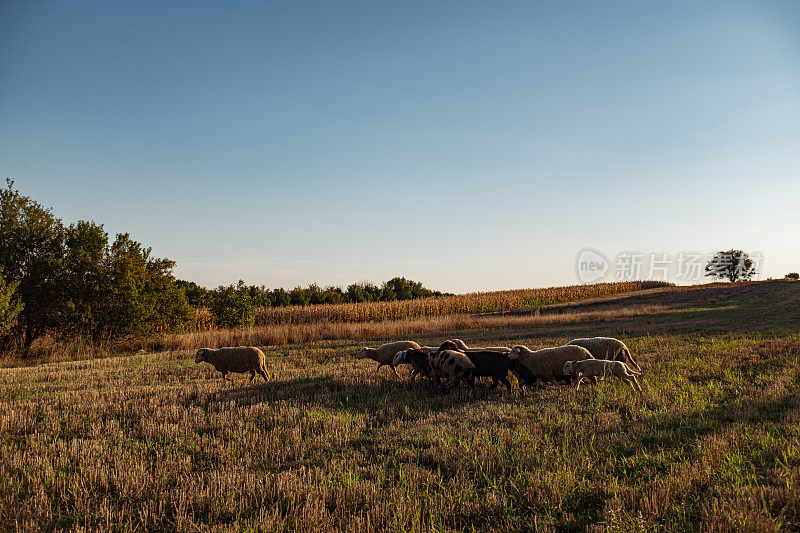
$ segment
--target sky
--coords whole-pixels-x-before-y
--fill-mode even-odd
[[[49,207],[67,223],[88,219],[104,224],[110,235],[123,232],[153,248],[153,255],[177,260],[175,275],[211,287],[238,281],[288,288],[313,282],[338,285],[406,276],[434,289],[457,292],[577,284],[577,257],[584,248],[597,251],[611,263],[607,279],[618,277],[619,254],[666,254],[670,262],[683,252],[707,253],[735,248],[762,255],[762,279],[800,270],[800,3],[795,1],[627,2],[385,2],[49,2],[0,0],[0,178],[12,178],[21,192]]]

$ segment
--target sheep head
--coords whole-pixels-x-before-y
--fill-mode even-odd
[[[369,358],[370,351],[374,351],[375,350],[367,347],[363,347],[356,353],[355,358],[358,359],[362,359]]]
[[[392,366],[397,366],[400,364],[406,364],[411,362],[408,359],[406,350],[402,350],[397,352],[394,356],[392,362]]]
[[[453,341],[447,340],[449,341],[446,341],[439,347],[439,351],[451,350],[454,351],[460,351],[460,350],[456,343]]]
[[[521,354],[528,349],[523,346],[520,345],[514,346],[508,354],[508,358],[513,361],[519,359],[520,354]]]
[[[574,361],[566,361],[563,366],[562,370],[564,374],[570,374],[573,372],[574,368]]]
[[[453,343],[457,346],[458,350],[462,351],[467,349],[467,346],[463,340],[456,338],[452,339],[449,340]]]
[[[197,363],[203,362],[208,351],[209,350],[205,348],[201,348],[196,352],[195,361]]]

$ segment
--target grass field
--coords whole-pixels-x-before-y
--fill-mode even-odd
[[[367,329],[363,339],[330,340],[265,348],[274,381],[250,385],[242,374],[225,384],[208,364],[194,365],[190,349],[0,369],[0,529],[198,530],[407,531],[489,530],[766,531],[800,528],[800,283],[769,282],[665,288],[546,307],[539,314],[442,320],[426,328],[386,330],[391,336],[377,337]],[[626,341],[644,371],[641,397],[617,380],[575,391],[565,386],[548,386],[523,396],[502,390],[442,393],[429,385],[397,380],[387,368],[376,374],[375,363],[351,358],[357,346],[402,338],[415,331],[412,338],[428,345],[456,335],[475,345],[525,344],[533,348],[560,344],[577,336],[610,335]]]

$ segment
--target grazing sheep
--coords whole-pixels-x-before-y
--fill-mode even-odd
[[[581,377],[594,377],[601,376],[609,372],[620,379],[626,382],[634,389],[641,392],[642,390],[635,376],[642,374],[629,368],[626,363],[619,361],[597,359],[587,360],[577,361],[566,361],[563,367],[563,372],[568,374],[576,372],[578,376],[576,390],[580,388]]]
[[[517,376],[521,384],[532,385],[534,381],[541,379],[553,382],[562,377],[570,377],[570,374],[563,371],[564,364],[568,361],[578,361],[586,359],[593,359],[592,353],[580,346],[563,346],[532,351],[526,347],[518,345],[512,348],[511,352],[508,356],[512,363],[512,370]],[[577,374],[572,372],[571,379],[577,379]]]
[[[195,363],[207,362],[213,365],[215,369],[223,374],[223,379],[227,380],[228,372],[243,373],[249,372],[251,374],[250,383],[254,380],[256,373],[262,375],[265,381],[269,381],[270,377],[265,365],[265,355],[259,348],[247,346],[241,346],[237,347],[226,347],[214,350],[215,349],[202,348],[197,351],[195,359]]]
[[[507,378],[508,373],[513,366],[511,361],[506,353],[501,352],[489,349],[483,350],[472,350],[468,352],[458,349],[458,344],[453,340],[443,342],[440,347],[440,351],[449,350],[460,351],[465,354],[468,358],[475,366],[473,373],[473,378],[478,377],[491,377],[493,382],[489,389],[495,388],[501,382],[506,386],[509,392],[511,392],[511,385]]]
[[[412,362],[411,364],[412,368],[410,376],[410,380],[414,381],[418,375],[422,375],[423,377],[427,377],[427,374],[422,374],[416,366]],[[427,354],[433,353],[439,350],[439,347],[427,346],[422,346],[418,349]],[[398,366],[395,363],[394,366]],[[404,364],[403,362],[399,364]]]
[[[431,373],[431,367],[427,357],[430,354],[421,349],[412,348],[396,352],[391,365],[395,367],[401,364],[408,364],[412,366],[411,381],[413,381],[417,375],[421,375],[425,377],[429,377]]]
[[[464,383],[474,390],[474,384],[473,373],[475,366],[464,353],[458,351],[448,350],[444,350],[428,355],[428,362],[431,368],[430,375],[430,379],[438,383],[442,377],[446,378],[449,382],[451,386],[456,385],[459,381]]]
[[[629,348],[621,341],[615,338],[605,337],[595,337],[593,338],[579,338],[569,341],[566,345],[574,345],[581,346],[590,351],[594,358],[599,359],[615,360],[624,362],[638,371],[642,371],[640,367],[633,359]]]
[[[486,351],[484,350],[496,351],[500,352],[507,353],[511,351],[511,349],[507,347],[476,347],[472,348],[468,347],[463,340],[455,338],[457,339],[450,339],[449,342],[452,342],[456,346],[458,350],[466,353],[471,352]]]
[[[411,364],[421,374],[437,383],[441,383],[441,378],[445,378],[452,386],[460,381],[465,383],[474,389],[474,382],[472,374],[475,366],[464,354],[458,351],[444,350],[428,354],[419,349],[412,348],[396,353],[393,364]]]
[[[364,347],[354,356],[358,359],[362,359],[369,358],[379,363],[377,368],[378,370],[383,366],[390,366],[395,374],[398,377],[393,360],[397,352],[411,348],[419,349],[419,345],[413,341],[398,341],[384,344],[377,348]]]

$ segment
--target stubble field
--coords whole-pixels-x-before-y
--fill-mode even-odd
[[[360,344],[375,345],[401,336],[319,342],[265,348],[273,380],[266,384],[236,374],[233,384],[223,382],[208,364],[196,365],[189,349],[0,370],[0,529],[215,530],[392,531],[507,530],[798,530],[800,519],[800,283],[777,281],[686,288],[672,287],[541,309],[537,317],[509,316],[467,321],[442,321],[412,337],[423,345],[458,336],[473,345],[554,346],[578,336],[608,335],[624,339],[643,369],[641,396],[614,379],[576,391],[554,384],[523,395],[502,390],[440,392],[429,383],[398,380],[386,367],[376,374],[376,363],[352,359]]]

